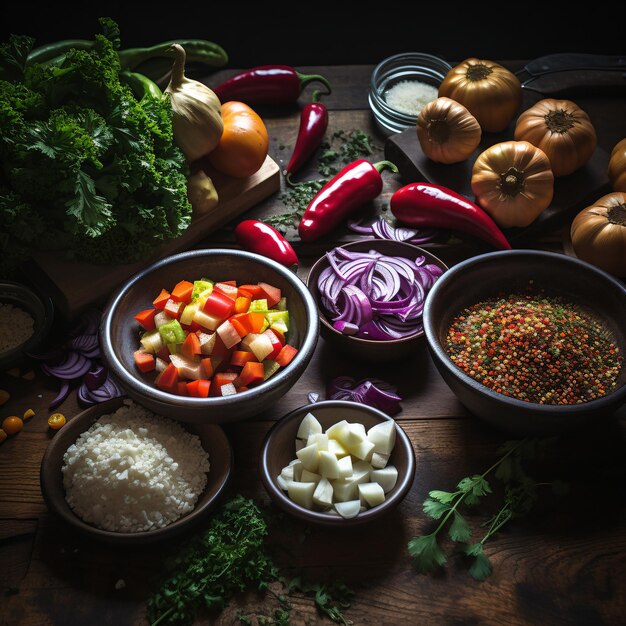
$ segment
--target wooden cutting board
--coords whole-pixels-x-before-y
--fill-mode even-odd
[[[396,164],[404,183],[423,181],[448,187],[474,201],[474,196],[471,190],[471,174],[474,162],[482,151],[496,143],[513,140],[513,128],[499,134],[484,134],[481,143],[475,152],[464,162],[448,165],[436,163],[428,158],[422,151],[415,129],[411,128],[387,138],[385,145],[385,158]],[[553,203],[531,224],[525,228],[511,228],[504,231],[509,241],[522,242],[531,240],[535,236],[562,225],[565,221],[603,195],[611,191],[607,173],[609,156],[605,150],[598,147],[589,162],[582,168],[568,176],[555,178]]]
[[[142,269],[159,259],[188,249],[212,232],[238,216],[276,191],[280,189],[280,167],[269,155],[260,169],[250,177],[242,179],[234,178],[206,169],[213,181],[218,193],[219,203],[212,211],[192,219],[191,225],[183,235],[164,244],[156,255],[141,262],[123,265],[107,266],[70,262],[59,258],[53,254],[34,254],[33,281],[50,294],[57,308],[68,320],[91,305],[108,298],[116,287]]]

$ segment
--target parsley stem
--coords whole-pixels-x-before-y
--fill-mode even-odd
[[[166,619],[175,611],[175,607],[171,607],[160,616],[159,617],[156,621],[151,624],[151,626],[157,626]]]

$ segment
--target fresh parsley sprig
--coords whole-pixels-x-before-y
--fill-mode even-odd
[[[492,572],[491,561],[484,551],[485,543],[514,518],[521,517],[531,510],[538,498],[537,489],[542,486],[552,486],[554,493],[562,493],[567,489],[562,481],[536,482],[524,470],[522,461],[540,457],[554,439],[525,439],[517,441],[507,441],[499,450],[500,458],[483,473],[463,478],[458,484],[455,491],[431,490],[423,503],[423,512],[435,520],[442,520],[431,533],[412,538],[408,544],[409,553],[413,558],[414,568],[421,573],[427,573],[445,564],[448,557],[437,541],[439,534],[448,524],[448,536],[454,542],[462,544],[461,551],[473,560],[469,569],[470,575],[477,580],[485,580]],[[471,543],[472,531],[468,522],[459,509],[463,505],[476,506],[481,499],[492,493],[492,488],[486,477],[492,473],[504,484],[504,495],[501,507],[484,525],[488,529],[479,541]]]

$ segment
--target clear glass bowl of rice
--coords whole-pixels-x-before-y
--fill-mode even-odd
[[[377,125],[384,134],[389,135],[416,126],[417,118],[422,107],[429,102],[437,98],[439,86],[452,66],[443,59],[433,55],[415,52],[408,52],[390,56],[379,63],[372,73],[370,90],[368,98]]]

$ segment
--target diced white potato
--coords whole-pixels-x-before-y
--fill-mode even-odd
[[[382,469],[374,469],[370,474],[370,481],[377,483],[382,487],[385,494],[392,490],[396,484],[398,477],[398,472],[395,466],[390,465]]]
[[[341,472],[339,464],[336,456],[327,450],[323,450],[319,452],[319,473],[324,477],[330,479],[335,479],[340,478]]]
[[[216,333],[208,333],[200,332],[198,336],[200,344],[201,352],[204,355],[209,355],[213,352],[217,336]]]
[[[349,447],[349,452],[358,459],[366,461],[370,460],[374,450],[374,444],[366,438],[355,445]]]
[[[327,451],[329,444],[329,439],[327,435],[323,433],[311,433],[308,438],[306,445],[316,444],[320,451],[324,450]]]
[[[369,482],[372,469],[371,465],[365,461],[359,460],[353,463],[353,471],[352,476],[346,479],[347,480],[356,484]]]
[[[284,480],[294,480],[294,466],[292,465],[288,465],[281,470],[281,474],[280,474]]]
[[[336,502],[334,506],[336,510],[344,519],[348,519],[356,517],[359,514],[361,505],[360,500],[352,500],[344,502]]]
[[[371,458],[370,463],[374,469],[381,469],[387,466],[389,459],[390,455],[386,454],[382,454],[374,451]]]
[[[352,459],[349,455],[338,459],[339,474],[339,478],[347,478],[351,477],[353,473],[353,468]]]
[[[358,495],[358,491],[356,483],[350,482],[344,479],[332,480],[334,498],[335,502],[343,502],[355,499]]]
[[[233,324],[229,320],[225,320],[217,329],[216,332],[220,337],[226,348],[229,349],[233,347],[238,344],[242,340],[238,333]]]
[[[293,478],[295,481],[299,481],[301,477],[303,469],[302,462],[298,459],[293,459],[289,464],[289,466],[293,467]]]
[[[333,499],[333,487],[329,480],[325,478],[321,478],[313,494],[313,503],[323,508],[328,508],[332,505]]]
[[[361,438],[365,438],[367,435],[365,426],[362,423],[358,422],[354,422],[350,424],[353,431],[358,434]]]
[[[349,452],[343,447],[341,443],[335,439],[328,439],[328,451],[334,454],[337,458],[341,458],[349,455]]]
[[[260,363],[262,361],[271,354],[274,348],[270,338],[264,334],[258,334],[249,344],[250,349]]]
[[[396,423],[392,420],[388,420],[371,427],[367,433],[367,437],[374,445],[374,451],[383,454],[390,454],[394,448],[396,436]]]
[[[168,364],[167,362],[159,357],[156,357],[155,362],[155,371],[159,373],[163,371],[167,368]]]
[[[355,423],[350,423],[347,430],[341,443],[350,451],[364,441],[366,437],[365,431],[361,424]]]
[[[312,444],[303,448],[296,453],[297,457],[301,461],[303,469],[306,469],[312,472],[316,472],[318,470],[320,454],[316,444]]]
[[[165,311],[160,311],[155,315],[154,320],[155,326],[157,329],[161,326],[173,320],[173,318],[168,315]]]
[[[359,496],[362,502],[370,507],[377,506],[385,501],[385,497],[383,489],[381,485],[373,482],[358,484]]]
[[[177,370],[180,377],[189,380],[197,380],[204,377],[204,373],[202,368],[201,363],[193,361],[187,358],[177,354],[170,354],[169,357],[171,362]]]
[[[145,351],[151,353],[157,353],[164,347],[164,343],[159,331],[156,329],[152,329],[154,330],[147,331],[141,336],[140,342]]]
[[[205,329],[215,331],[220,324],[221,324],[223,320],[213,315],[209,314],[199,309],[194,313],[193,320],[195,322]]]
[[[311,413],[307,413],[300,423],[296,436],[296,438],[304,440],[308,440],[309,436],[314,433],[322,433],[323,431],[322,427],[318,420]]]
[[[325,432],[328,435],[329,439],[333,439],[339,442],[343,447],[347,433],[349,429],[349,424],[345,419],[330,426]]]
[[[321,475],[317,473],[311,472],[307,469],[303,469],[300,479],[301,482],[312,482],[317,484],[321,480]]]
[[[282,490],[287,491],[288,489],[288,481],[284,478],[283,478],[282,474],[279,474],[276,478],[276,480],[279,486]]]
[[[288,495],[294,502],[308,509],[313,508],[313,495],[316,487],[316,483],[309,483],[292,481],[288,481],[287,485],[288,487]]]

